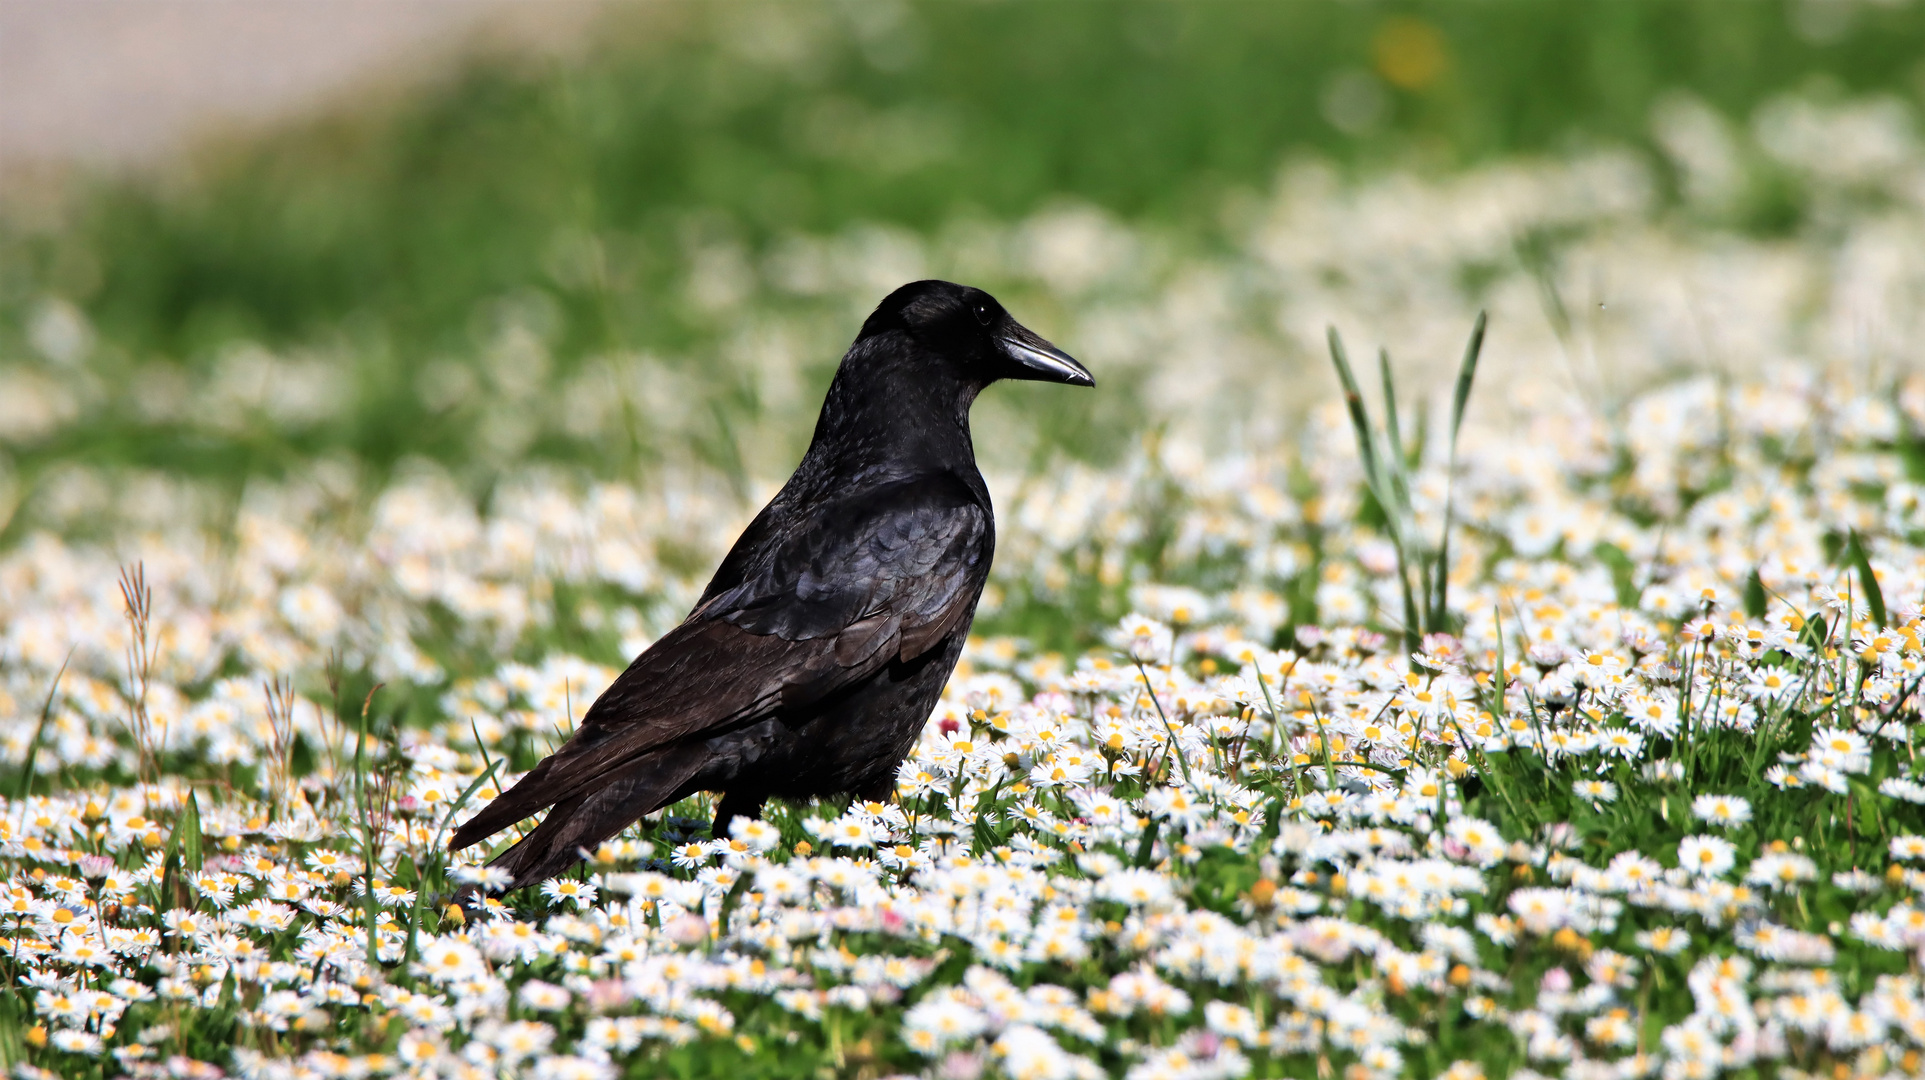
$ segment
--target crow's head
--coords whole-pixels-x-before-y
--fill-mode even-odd
[[[865,323],[857,341],[896,332],[907,336],[927,352],[956,367],[959,375],[983,385],[1002,378],[1056,382],[1079,386],[1094,386],[1093,376],[1078,361],[1014,320],[994,297],[978,289],[940,280],[925,280],[904,285],[887,296]]]

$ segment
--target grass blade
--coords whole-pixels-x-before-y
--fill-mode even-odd
[[[22,774],[15,795],[15,802],[24,808],[27,798],[30,793],[39,747],[50,719],[52,703],[57,695],[59,685],[70,663],[74,650],[70,648],[69,653],[52,681],[42,707],[36,728],[25,755]]]
[[[1366,407],[1337,330],[1333,325],[1326,332],[1334,365],[1343,388],[1345,403],[1354,427],[1368,485],[1388,514],[1392,512],[1382,492],[1381,476]]]
[[[198,874],[205,865],[204,847],[200,814],[196,795],[190,791],[181,819],[176,828],[176,835],[180,840],[180,851],[185,867]]]
[[[181,880],[184,868],[190,868],[194,874],[204,867],[199,809],[194,793],[190,792],[187,803],[164,848],[162,876],[157,897],[159,909],[191,906],[192,893]]]
[[[1463,418],[1481,354],[1487,326],[1487,312],[1481,310],[1476,320],[1461,363],[1454,394],[1451,435],[1453,451]]]
[[[1487,312],[1480,310],[1461,363],[1453,398],[1452,419],[1447,460],[1445,516],[1438,549],[1434,600],[1429,602],[1430,610],[1427,622],[1431,628],[1441,630],[1446,628],[1448,616],[1448,577],[1450,569],[1450,536],[1454,521],[1454,480],[1457,461],[1458,439],[1481,353],[1487,326]]]
[[[1414,529],[1414,511],[1410,494],[1409,465],[1401,425],[1393,377],[1387,350],[1379,348],[1379,373],[1384,399],[1387,449],[1384,468],[1387,488],[1396,505],[1386,507],[1386,515],[1395,539],[1405,608],[1406,637],[1410,652],[1416,651],[1422,634],[1432,629],[1426,608],[1431,596],[1430,575],[1427,554]],[[1414,569],[1416,580],[1416,593],[1412,592],[1411,576]],[[1421,595],[1424,604],[1415,601]]]
[[[1857,531],[1853,529],[1848,534],[1847,556],[1856,568],[1867,605],[1876,624],[1882,628],[1887,626],[1887,610],[1881,587],[1876,578],[1867,552]],[[1848,640],[1850,627],[1847,627]]]
[[[1387,460],[1385,467],[1386,479],[1397,504],[1393,518],[1394,524],[1400,529],[1410,521],[1412,512],[1409,481],[1409,467],[1387,350],[1379,349],[1379,365],[1386,416]]]
[[[1391,370],[1387,349],[1379,349],[1379,370],[1384,399],[1386,418],[1386,430],[1390,444],[1391,474],[1395,476],[1402,471],[1405,451]]]

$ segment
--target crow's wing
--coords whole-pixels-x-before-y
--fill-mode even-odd
[[[456,851],[548,806],[609,783],[664,745],[693,737],[705,737],[810,704],[866,679],[894,659],[912,660],[964,626],[977,598],[993,545],[993,524],[987,508],[959,477],[942,473],[893,483],[824,502],[814,512],[777,524],[766,510],[746,532],[689,618],[641,654],[590,708],[573,738],[454,833],[451,845]]]

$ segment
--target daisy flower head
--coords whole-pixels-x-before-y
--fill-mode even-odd
[[[1627,761],[1633,761],[1640,757],[1645,743],[1645,737],[1641,732],[1612,727],[1603,729],[1599,734],[1598,748],[1607,754]]]
[[[1791,888],[1799,883],[1813,880],[1817,874],[1817,868],[1811,859],[1801,855],[1785,852],[1770,852],[1756,859],[1745,872],[1745,881],[1778,889]]]
[[[485,892],[498,892],[507,887],[513,879],[512,874],[504,867],[484,865],[464,865],[454,869],[453,878],[462,884],[475,886]]]
[[[1608,649],[1596,649],[1581,653],[1574,661],[1575,678],[1587,686],[1596,687],[1604,685],[1626,669],[1626,661],[1622,656]]]
[[[530,980],[519,989],[518,996],[522,1004],[529,1009],[541,1012],[556,1012],[568,1007],[572,999],[570,991],[561,986],[540,980]]]
[[[1483,820],[1466,816],[1452,816],[1446,827],[1448,838],[1462,845],[1469,859],[1487,867],[1494,865],[1504,857],[1506,846],[1501,836],[1491,824]]]
[[[1835,615],[1848,616],[1854,620],[1861,619],[1869,614],[1869,609],[1860,597],[1842,595],[1833,587],[1821,584],[1812,587],[1811,592],[1812,597],[1820,607]]]
[[[485,965],[479,952],[466,942],[449,937],[444,937],[434,941],[422,950],[420,964],[421,971],[435,982],[445,985],[471,980],[485,973]]]
[[[1719,877],[1731,870],[1735,863],[1735,847],[1729,842],[1719,837],[1695,835],[1685,838],[1680,844],[1678,855],[1680,867],[1694,875],[1706,877]]]
[[[1745,685],[1745,692],[1754,698],[1775,702],[1797,692],[1803,681],[1787,669],[1776,667],[1762,667],[1752,671]]]
[[[1625,699],[1622,707],[1626,718],[1643,733],[1669,738],[1676,733],[1680,725],[1678,702],[1667,694],[1632,694]],[[1621,746],[1606,747],[1629,758],[1642,744],[1641,738],[1635,747],[1626,748]]]
[[[745,843],[754,852],[767,852],[779,845],[781,838],[780,830],[774,825],[761,819],[753,819],[737,816],[730,821],[730,836]]]
[[[66,1029],[54,1033],[50,1040],[52,1046],[66,1053],[88,1056],[98,1055],[104,1046],[100,1035],[80,1030]]]
[[[872,848],[875,844],[877,829],[859,815],[850,813],[832,821],[813,820],[809,823],[812,832],[826,843],[841,847],[860,849]]]
[[[381,907],[405,909],[412,906],[415,900],[415,892],[395,883],[375,879],[372,895]],[[356,891],[361,893],[360,883],[357,883]]]
[[[1574,795],[1593,804],[1614,802],[1618,794],[1617,786],[1609,780],[1589,779],[1576,781],[1573,787]]]
[[[717,847],[713,841],[703,841],[691,840],[677,845],[671,852],[671,861],[677,868],[692,869],[705,865],[709,862]]]
[[[904,1037],[911,1049],[924,1055],[933,1055],[957,1043],[973,1039],[987,1029],[988,1019],[977,1009],[958,997],[936,994],[922,1001],[908,1011],[903,1020]]]
[[[1751,821],[1752,809],[1749,800],[1733,795],[1704,794],[1695,798],[1692,805],[1693,816],[1719,828],[1736,828]]]
[[[558,906],[566,902],[571,903],[578,910],[592,905],[597,895],[597,888],[589,883],[567,878],[552,878],[542,884],[541,890],[552,906]]]
[[[1687,931],[1673,927],[1659,927],[1648,931],[1639,931],[1635,936],[1636,943],[1642,948],[1663,955],[1677,955],[1690,945],[1691,937]]]
[[[1815,734],[1810,753],[1810,760],[1847,773],[1866,772],[1870,767],[1870,748],[1868,740],[1859,732],[1841,728],[1824,728]]]

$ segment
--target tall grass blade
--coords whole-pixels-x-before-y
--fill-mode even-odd
[[[1345,403],[1354,427],[1368,485],[1388,514],[1392,511],[1385,501],[1381,488],[1381,476],[1366,407],[1336,327],[1332,326],[1327,329],[1328,342],[1334,364],[1343,389]]]
[[[1403,438],[1394,382],[1387,350],[1380,349],[1378,358],[1385,413],[1386,452],[1383,456],[1386,488],[1394,504],[1384,507],[1398,557],[1399,584],[1405,611],[1406,652],[1416,652],[1420,647],[1422,634],[1430,628],[1425,609],[1417,602],[1420,595],[1427,604],[1431,595],[1429,564],[1414,529],[1408,462]],[[1416,576],[1415,593],[1411,579],[1413,570]]]
[[[1882,628],[1888,625],[1887,610],[1881,587],[1877,580],[1861,538],[1856,529],[1849,531],[1846,554],[1857,570],[1865,600],[1876,625]],[[1847,627],[1847,639],[1851,628]]]
[[[205,866],[204,844],[200,814],[196,794],[190,792],[176,831],[181,843],[180,851],[186,867],[197,873]]]
[[[204,865],[203,843],[197,799],[191,791],[180,817],[164,848],[162,878],[159,886],[158,901],[162,908],[188,905],[192,895],[182,881],[183,870],[190,868],[193,873],[198,873]]]
[[[1450,536],[1454,521],[1454,482],[1457,460],[1458,439],[1481,353],[1487,325],[1487,311],[1480,311],[1462,359],[1453,397],[1452,417],[1447,460],[1445,516],[1438,548],[1434,599],[1431,603],[1427,622],[1433,629],[1445,629],[1448,621],[1448,578],[1450,570]]]
[[[1386,417],[1385,435],[1388,444],[1384,472],[1393,497],[1397,502],[1392,523],[1401,532],[1407,533],[1411,520],[1412,503],[1410,498],[1409,467],[1401,425],[1396,393],[1387,350],[1380,349],[1379,356],[1380,379],[1382,384]],[[1408,546],[1410,538],[1407,534],[1400,542]]]
[[[1484,342],[1487,325],[1487,311],[1480,311],[1476,320],[1462,360],[1454,392],[1451,436],[1453,448],[1460,431]]]
[[[31,789],[39,748],[50,720],[52,704],[57,694],[59,685],[71,661],[75,646],[71,648],[50,685],[32,738],[28,745],[22,768],[22,774],[16,789],[15,800],[23,809]]]
[[[1391,463],[1390,476],[1395,479],[1404,472],[1405,443],[1402,436],[1393,378],[1387,349],[1379,349],[1379,372],[1384,398],[1384,405]]]

